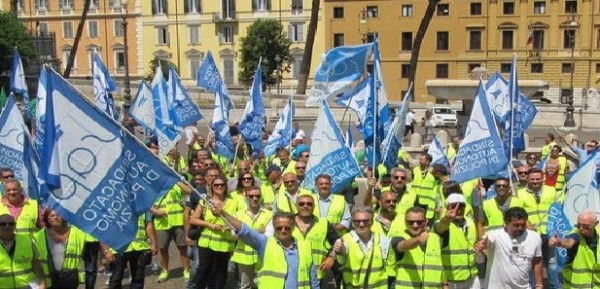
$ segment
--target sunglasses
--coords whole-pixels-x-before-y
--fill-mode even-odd
[[[393,203],[397,203],[397,200],[393,199],[387,199],[389,200],[384,200],[384,203],[389,204]]]
[[[404,180],[407,178],[404,176],[394,176],[393,178],[396,180]]]
[[[301,207],[308,206],[312,206],[315,204],[312,202],[298,202],[298,206]]]
[[[296,167],[297,170],[304,170],[307,168],[305,167]]]
[[[356,225],[358,225],[362,223],[362,224],[366,225],[370,224],[371,220],[367,219],[356,219],[351,221]]]
[[[13,227],[17,224],[14,222],[0,222],[0,227]]]
[[[7,176],[2,176],[2,178],[9,179],[15,178],[14,177],[14,175],[5,175]]]
[[[526,172],[518,172],[519,175],[527,175],[530,173],[528,172],[524,171]]]
[[[532,156],[527,159],[533,160],[537,160],[537,157],[536,156]]]
[[[284,230],[289,232],[290,230],[291,232],[291,227],[285,226],[278,226],[274,228],[276,229],[275,230],[279,232],[284,231]]]
[[[244,181],[247,181],[255,179],[252,177],[245,177],[241,179]]]
[[[410,225],[417,224],[419,226],[423,226],[425,224],[425,220],[406,220],[406,223]]]
[[[212,185],[214,186],[212,187],[224,187],[225,184],[216,183]]]
[[[258,199],[262,196],[260,195],[248,195],[246,196],[250,199]]]
[[[495,187],[500,188],[507,188],[508,186],[509,185],[501,184],[496,184]]]

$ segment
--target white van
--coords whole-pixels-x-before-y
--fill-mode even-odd
[[[457,112],[453,109],[446,107],[433,106],[427,109],[426,112],[426,117],[429,121],[431,127],[457,127]]]

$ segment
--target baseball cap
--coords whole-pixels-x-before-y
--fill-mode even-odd
[[[279,167],[275,165],[271,164],[271,166],[270,164],[266,170],[266,175],[268,176],[271,172],[276,171],[281,172],[281,171],[280,167]]]
[[[447,199],[447,203],[450,204],[457,203],[461,203],[466,204],[466,203],[464,195],[455,193],[451,194],[450,194]]]

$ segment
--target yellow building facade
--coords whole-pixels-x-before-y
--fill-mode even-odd
[[[576,102],[597,84],[600,74],[600,0],[443,0],[437,6],[421,47],[415,83],[415,102],[435,102],[435,98],[427,93],[425,81],[431,79],[468,79],[470,71],[477,67],[486,67],[490,75],[500,70],[507,79],[510,71],[512,54],[516,53],[518,57],[517,71],[520,79],[533,79],[547,81],[551,89],[544,92],[544,96],[558,102],[560,94],[566,95],[571,85],[571,71]],[[327,49],[340,45],[359,44],[369,40],[375,35],[379,36],[383,73],[388,95],[393,100],[399,100],[408,86],[409,63],[413,41],[428,4],[426,0],[325,0],[323,15],[326,29],[325,45]]]
[[[135,78],[143,73],[143,68],[135,55],[142,45],[136,41],[137,31],[141,31],[138,21],[140,1],[100,0],[92,0],[71,74],[72,78],[83,78],[91,76],[92,62],[92,54],[95,50],[100,53],[102,60],[113,77],[123,77],[125,73],[125,48],[123,23],[125,19],[128,25],[127,34],[128,38],[130,75]],[[60,63],[61,74],[64,70],[73,47],[74,41],[81,18],[84,1],[74,0],[19,0],[17,12],[19,17],[33,34],[44,35],[54,33],[56,41],[56,57]],[[10,11],[10,1],[5,0],[1,3],[3,11]]]
[[[143,53],[143,62],[149,67],[148,63],[156,58],[170,61],[179,67],[180,76],[186,85],[195,86],[197,70],[209,50],[212,54],[224,80],[228,86],[240,85],[237,78],[239,70],[239,52],[241,43],[240,39],[246,35],[247,28],[258,19],[268,19],[280,21],[292,42],[291,55],[295,58],[290,72],[282,74],[282,86],[294,86],[303,56],[311,8],[311,1],[307,0],[181,0],[150,0],[148,5],[143,5],[141,12]],[[311,71],[320,63],[320,57],[324,52],[325,43],[323,22],[319,21],[313,52]]]

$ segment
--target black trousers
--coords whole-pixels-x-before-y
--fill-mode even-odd
[[[195,277],[196,280],[191,280],[188,282],[195,282],[198,286],[195,288],[223,289],[225,288],[227,279],[228,263],[231,257],[232,253],[228,252],[219,252],[203,247],[199,247],[198,258],[200,260]]]
[[[131,277],[132,277],[130,288],[133,289],[144,289],[145,265],[141,263],[140,257],[144,251],[130,251],[123,254],[124,255],[115,254],[114,268],[109,281],[109,289],[123,289],[122,282],[124,271],[129,263]]]

